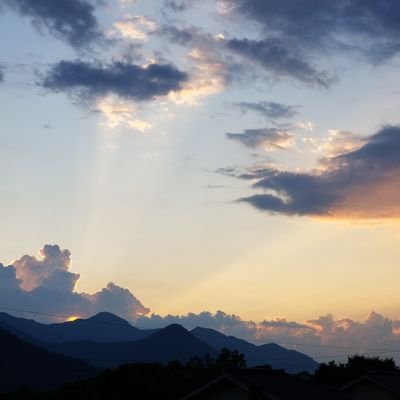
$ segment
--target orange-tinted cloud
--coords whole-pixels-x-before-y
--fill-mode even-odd
[[[375,134],[365,139],[364,144],[355,150],[320,160],[318,167],[314,170],[303,172],[297,172],[282,170],[274,168],[259,168],[243,174],[241,178],[254,180],[253,187],[264,192],[240,199],[239,201],[248,203],[260,210],[276,214],[293,215],[303,215],[334,218],[377,219],[400,218],[400,126],[387,126]]]

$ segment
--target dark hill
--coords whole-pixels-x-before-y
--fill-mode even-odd
[[[58,344],[54,344],[49,347],[52,351],[72,357],[80,358],[95,366],[102,367],[115,367],[124,363],[145,362],[158,362],[165,363],[169,361],[178,360],[184,362],[196,356],[203,357],[208,354],[212,356],[216,356],[218,352],[210,346],[194,336],[180,325],[171,325],[158,331],[143,339],[133,342],[105,343],[96,343],[89,341],[83,341]]]
[[[19,337],[24,339],[28,336],[37,342],[60,343],[64,342],[88,340],[105,343],[110,342],[135,341],[143,338],[154,332],[154,330],[141,330],[132,326],[125,320],[110,313],[102,312],[88,319],[78,319],[74,321],[55,324],[42,324],[35,321],[22,318],[17,318],[5,313],[0,313],[0,326],[10,330]]]
[[[22,386],[42,390],[53,389],[65,383],[80,380],[95,375],[97,371],[86,363],[80,360],[71,359],[57,354],[53,354],[21,340],[14,335],[1,328],[0,329],[0,391],[5,392],[15,389]]]
[[[245,355],[247,362],[247,366],[250,367],[268,364],[275,369],[284,369],[289,373],[295,373],[303,371],[313,372],[318,368],[319,364],[310,357],[302,353],[293,350],[289,350],[283,347],[273,343],[257,346],[244,340],[231,336],[227,336],[212,329],[198,328],[191,331],[194,336],[218,350],[225,347],[231,350],[236,350]]]

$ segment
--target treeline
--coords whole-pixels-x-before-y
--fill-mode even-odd
[[[321,383],[331,386],[340,387],[356,379],[370,371],[397,371],[398,369],[393,358],[388,358],[382,359],[378,357],[368,357],[357,355],[349,357],[346,363],[337,363],[334,361],[327,363],[321,364],[314,374],[313,379]]]
[[[150,364],[127,364],[115,369],[103,371],[94,378],[79,382],[65,385],[53,393],[36,393],[23,388],[11,394],[0,396],[0,400],[69,400],[73,399],[98,400],[141,399],[158,399],[173,400],[178,399],[219,376],[228,368],[246,368],[246,362],[244,356],[236,351],[223,349],[215,360],[209,357],[201,358],[194,358],[187,363],[173,362],[163,365],[158,363]],[[389,358],[385,359],[355,355],[348,358],[347,363],[337,363],[333,361],[320,365],[315,374],[301,373],[301,377],[335,387],[339,387],[361,376],[369,371],[393,371],[398,369],[393,359]],[[267,364],[261,368],[270,368]]]
[[[95,377],[84,381],[64,385],[56,391],[51,393],[37,393],[23,388],[11,394],[2,396],[0,400],[69,400],[73,399],[102,400],[137,399],[156,399],[171,400],[178,399],[200,386],[219,376],[228,368],[243,368],[247,366],[244,356],[236,351],[231,351],[224,348],[216,359],[209,357],[200,358],[196,357],[185,363],[176,361],[163,365],[159,363],[131,364],[126,364],[114,369],[105,370]]]

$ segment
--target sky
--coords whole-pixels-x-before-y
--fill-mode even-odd
[[[60,316],[46,319],[60,320],[73,316],[86,317],[105,309],[147,328],[177,320],[189,327],[201,324],[254,340],[392,349],[400,344],[400,299],[398,295],[400,247],[400,88],[398,84],[400,41],[400,4],[395,0],[340,0],[336,1],[292,0],[151,0],[0,0],[0,99],[1,105],[0,152],[0,307],[29,310]]]

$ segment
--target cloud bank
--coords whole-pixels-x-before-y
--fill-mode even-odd
[[[110,282],[105,288],[93,294],[75,292],[75,286],[79,279],[79,274],[73,273],[69,271],[71,263],[71,253],[67,250],[61,250],[59,246],[46,244],[39,252],[38,256],[25,255],[8,266],[0,265],[0,304],[4,307],[19,309],[32,310],[39,313],[50,314],[65,316],[72,316],[89,317],[101,311],[110,311],[130,321],[137,319],[141,315],[147,314],[150,310],[144,306],[130,291]],[[49,318],[52,320],[60,318]]]
[[[241,178],[254,180],[253,188],[263,192],[237,200],[247,203],[260,210],[278,214],[340,218],[383,219],[400,217],[400,126],[387,126],[375,134],[365,139],[364,143],[358,149],[320,160],[318,167],[315,171],[301,172],[286,171],[275,168],[259,168],[243,174]]]
[[[103,36],[100,30],[97,19],[94,14],[95,8],[92,4],[85,0],[4,0],[3,2],[7,9],[13,10],[22,16],[31,18],[33,26],[41,33],[44,29],[57,38],[65,41],[72,46],[76,48],[81,48],[90,44],[96,41],[102,40]]]
[[[377,312],[371,312],[364,321],[358,321],[347,318],[336,319],[330,314],[303,322],[289,321],[283,318],[278,318],[257,322],[244,320],[236,315],[217,311],[216,313],[204,312],[197,314],[191,313],[181,316],[168,315],[164,317],[153,314],[148,317],[142,317],[137,320],[137,325],[144,328],[153,328],[166,326],[172,323],[179,323],[188,329],[192,329],[198,326],[214,329],[228,335],[232,335],[258,344],[269,343],[279,343],[314,356],[320,362],[328,361],[333,358],[340,360],[345,360],[347,356],[355,353],[376,355],[384,357],[398,357],[397,350],[400,344],[400,321],[387,318]]]

